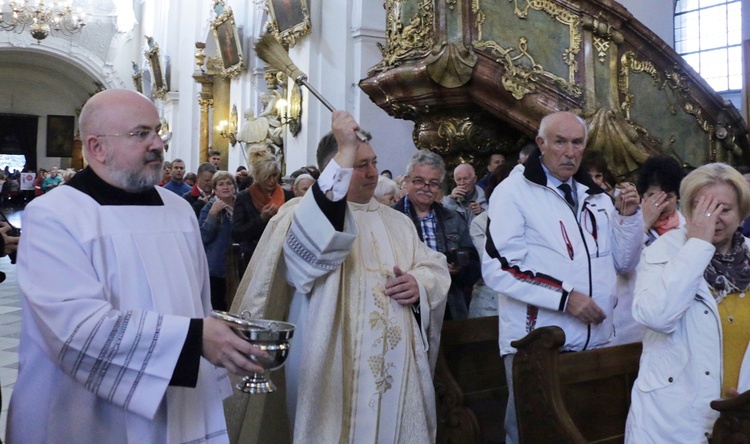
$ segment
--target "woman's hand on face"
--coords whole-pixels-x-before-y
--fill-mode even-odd
[[[687,239],[696,238],[704,240],[712,244],[717,220],[723,209],[723,204],[718,203],[713,197],[707,196],[701,196],[693,209],[692,217],[686,221],[687,233]]]
[[[648,230],[656,223],[663,208],[663,204],[667,201],[667,193],[660,191],[644,199],[641,203],[641,208],[644,220],[644,227]]]

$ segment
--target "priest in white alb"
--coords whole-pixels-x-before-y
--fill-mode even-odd
[[[225,443],[229,441],[221,401],[232,392],[224,367],[240,375],[262,370],[247,358],[248,354],[266,355],[237,336],[223,321],[205,316],[210,309],[208,268],[196,219],[187,201],[155,185],[161,177],[164,146],[159,136],[160,118],[151,100],[130,90],[108,90],[91,97],[81,111],[80,126],[83,148],[89,165],[66,183],[30,203],[23,214],[23,234],[18,252],[18,281],[21,294],[23,319],[19,350],[19,372],[9,407],[7,442],[28,444],[63,443]]]
[[[436,430],[436,404],[432,378],[438,350],[440,332],[450,280],[445,257],[427,248],[420,240],[411,221],[402,214],[372,199],[378,178],[377,159],[371,145],[356,138],[357,123],[346,111],[335,111],[332,125],[338,152],[308,193],[287,203],[272,220],[262,238],[238,290],[232,312],[248,311],[254,318],[285,319],[297,325],[286,367],[270,375],[280,390],[268,395],[236,395],[224,404],[233,442],[357,443],[434,443]]]

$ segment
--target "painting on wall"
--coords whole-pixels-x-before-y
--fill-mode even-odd
[[[73,147],[75,135],[75,116],[47,115],[47,134],[46,153],[47,157],[71,157],[73,152]]]
[[[12,155],[36,153],[38,120],[38,116],[11,114],[0,114],[0,154],[7,154]]]
[[[241,42],[237,29],[231,8],[224,9],[224,8],[217,10],[218,15],[211,25],[211,28],[214,34],[222,63],[222,68],[221,75],[225,77],[233,77],[239,74],[244,67],[243,60]]]
[[[266,0],[270,19],[270,30],[278,40],[291,46],[295,45],[298,39],[311,32],[311,25],[309,12],[306,0]]]
[[[148,61],[151,68],[153,83],[152,93],[151,94],[153,98],[163,99],[167,96],[168,89],[160,58],[160,53],[159,46],[152,37],[146,36],[148,46],[148,50],[144,54]]]

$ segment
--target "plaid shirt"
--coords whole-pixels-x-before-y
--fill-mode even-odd
[[[432,208],[427,215],[423,217],[418,217],[423,238],[422,240],[431,250],[438,251],[436,231],[437,224],[435,212]],[[404,205],[406,214],[409,214],[411,204],[407,196],[405,196]]]

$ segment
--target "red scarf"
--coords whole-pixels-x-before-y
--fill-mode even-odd
[[[251,199],[256,209],[261,213],[267,204],[271,203],[275,204],[278,209],[285,203],[285,197],[284,192],[281,186],[277,184],[276,185],[273,192],[270,197],[261,189],[257,182],[251,185],[248,189]]]
[[[660,236],[669,231],[678,228],[680,223],[678,212],[675,210],[670,217],[662,220],[657,220],[652,227],[658,234]]]

